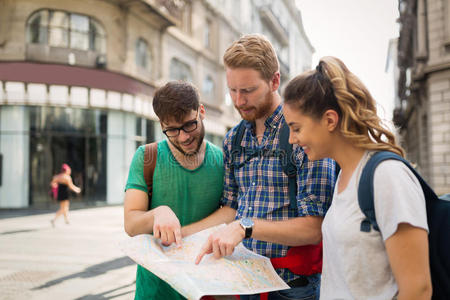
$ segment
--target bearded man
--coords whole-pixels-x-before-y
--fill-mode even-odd
[[[230,45],[223,57],[228,88],[234,105],[240,114],[243,120],[226,134],[223,144],[225,176],[224,181],[224,192],[220,210],[208,217],[189,226],[198,228],[226,222],[227,226],[211,235],[196,259],[199,264],[204,254],[212,254],[217,258],[231,255],[238,244],[242,242],[245,247],[261,255],[271,258],[273,265],[276,257],[279,267],[274,266],[278,274],[292,288],[285,290],[276,291],[268,293],[268,299],[319,299],[321,261],[310,268],[302,265],[296,266],[298,262],[312,260],[312,255],[301,255],[291,256],[289,250],[293,247],[312,245],[320,251],[322,220],[331,202],[335,180],[335,162],[330,159],[315,161],[309,161],[303,148],[295,146],[292,150],[292,157],[283,158],[275,154],[285,151],[280,145],[289,141],[282,141],[280,134],[287,124],[283,115],[281,98],[278,92],[280,85],[279,63],[274,49],[269,40],[262,35],[253,34],[242,37]],[[294,172],[288,176],[283,170],[287,160],[292,161]],[[261,295],[240,295],[241,299],[259,299]],[[295,185],[291,185],[297,193],[291,193],[289,186],[293,175]],[[238,145],[243,150],[235,151],[236,140]],[[297,248],[298,252],[307,248]]]

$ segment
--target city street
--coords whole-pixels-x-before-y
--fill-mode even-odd
[[[54,213],[8,218],[0,218],[0,299],[4,300],[41,299],[133,299],[136,264],[122,253],[117,243],[126,237],[123,227],[123,215],[121,206],[111,206],[106,207],[74,210],[70,212],[70,225],[66,225],[62,217],[57,220],[56,227],[52,228],[50,221]]]

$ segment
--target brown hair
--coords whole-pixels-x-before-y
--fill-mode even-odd
[[[226,67],[231,68],[250,68],[259,72],[264,80],[271,80],[275,72],[279,71],[279,62],[275,51],[272,45],[268,39],[262,35],[257,34],[243,35],[240,39],[232,43],[230,47],[226,50],[223,57],[223,61]]]
[[[172,81],[156,90],[153,100],[153,108],[155,113],[162,122],[172,121],[181,121],[193,110],[197,110],[199,107],[199,97],[197,89],[190,83],[182,81]]]
[[[343,136],[349,140],[358,147],[370,150],[387,150],[404,156],[404,150],[396,143],[394,135],[382,125],[382,121],[377,114],[375,101],[363,83],[352,73],[348,69],[342,61],[334,57],[323,57],[315,70],[308,71],[292,79],[285,88],[284,95],[285,103],[299,109],[303,113],[315,118],[321,118],[324,112],[329,109],[335,110],[339,115],[339,128]]]

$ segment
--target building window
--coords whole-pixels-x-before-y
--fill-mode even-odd
[[[89,41],[89,18],[85,16],[74,14],[70,14],[70,29],[71,27],[70,36],[70,48],[78,49],[83,50],[87,50],[90,48]]]
[[[28,23],[28,42],[32,43],[47,44],[48,26],[48,11],[40,11],[35,13],[29,18]]]
[[[207,76],[206,76],[203,82],[202,89],[203,96],[207,99],[211,101],[213,100],[214,94],[214,82],[211,76],[209,75]]]
[[[204,31],[204,47],[210,49],[212,48],[211,41],[211,36],[212,24],[211,20],[207,19],[206,19]]]
[[[180,24],[182,31],[183,31],[189,35],[191,35],[192,31],[192,24],[191,20],[192,16],[192,6],[193,5],[188,2],[183,2],[183,3],[181,7],[181,19]],[[175,1],[178,2],[182,3],[181,1]]]
[[[170,79],[173,80],[181,80],[191,82],[193,78],[191,69],[189,65],[176,58],[172,58],[170,64]]]
[[[87,51],[88,50],[102,53],[106,53],[106,36],[103,27],[96,21],[90,17],[82,15],[60,11],[48,10],[41,10],[32,14],[27,23],[27,39],[28,43],[46,44],[55,47],[62,47]]]
[[[147,43],[144,39],[140,38],[136,41],[135,57],[135,61],[136,65],[142,68],[147,70],[151,70],[151,65],[152,61],[151,52]]]
[[[69,38],[68,33],[69,25],[69,21],[68,14],[64,13],[65,12],[50,11],[48,15],[49,17],[49,25],[48,29],[49,41],[48,40],[49,45],[57,47],[68,47]]]

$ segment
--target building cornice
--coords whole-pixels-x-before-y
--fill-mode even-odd
[[[445,63],[440,63],[426,66],[424,69],[424,74],[427,75],[438,72],[446,71],[450,70],[450,62],[443,62]]]

